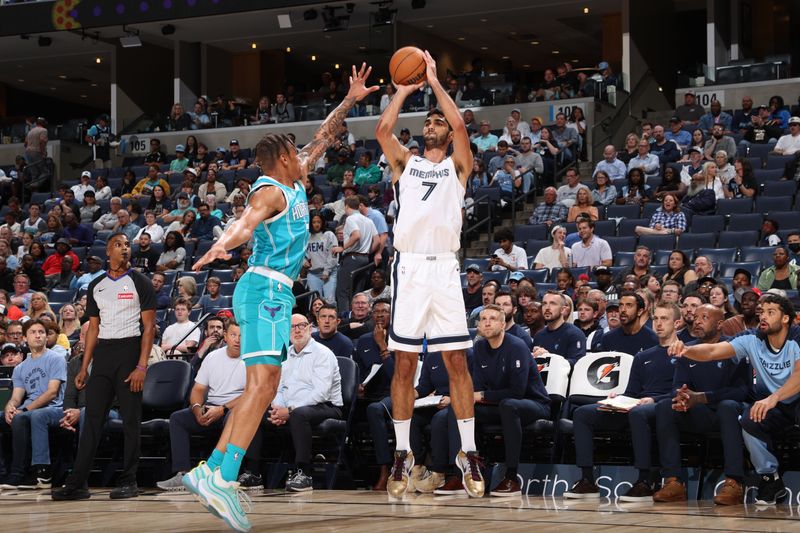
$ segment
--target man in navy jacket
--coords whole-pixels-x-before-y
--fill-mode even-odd
[[[696,362],[681,357],[676,363],[673,384],[674,398],[660,400],[656,407],[656,423],[662,476],[666,479],[663,488],[655,493],[653,499],[658,502],[687,501],[686,487],[680,480],[680,431],[685,429],[694,433],[721,432],[726,480],[714,499],[715,503],[721,505],[737,505],[743,503],[743,441],[739,422],[749,390],[747,362],[743,361],[737,363],[729,359],[709,362]],[[696,310],[693,328],[696,339],[692,344],[714,344],[730,339],[721,335],[724,316],[721,308],[705,303]]]
[[[546,327],[537,332],[533,340],[533,355],[537,356],[547,353],[551,353],[560,355],[569,361],[574,367],[575,362],[586,354],[586,336],[578,327],[566,322],[563,317],[564,308],[567,307],[566,295],[550,289],[543,297],[542,304],[542,315],[546,323]]]
[[[676,339],[675,328],[681,312],[675,303],[662,303],[656,307],[653,322],[659,344],[636,354],[633,363],[624,396],[640,399],[640,403],[625,414],[606,412],[598,409],[600,404],[583,405],[573,413],[576,465],[582,469],[582,477],[569,491],[564,493],[564,497],[586,499],[599,497],[599,488],[596,483],[593,471],[593,440],[595,428],[601,428],[605,431],[618,431],[630,428],[634,454],[634,465],[639,471],[639,480],[619,499],[623,501],[642,501],[651,500],[653,493],[650,481],[652,429],[655,424],[656,403],[671,396],[675,360],[667,356],[667,349]]]

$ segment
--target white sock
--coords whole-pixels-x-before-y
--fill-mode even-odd
[[[411,419],[406,420],[393,420],[396,440],[396,451],[410,451],[410,431]]]
[[[472,452],[476,451],[475,438],[474,436],[475,432],[475,422],[473,417],[468,419],[461,419],[457,420],[457,425],[461,441],[461,450],[465,452]]]

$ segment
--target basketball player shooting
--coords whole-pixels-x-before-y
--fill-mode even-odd
[[[474,393],[465,353],[472,345],[466,322],[456,253],[459,249],[462,220],[462,204],[473,159],[468,134],[458,108],[437,79],[436,62],[425,50],[426,77],[440,107],[428,113],[423,126],[424,156],[415,156],[392,134],[405,98],[423,86],[424,81],[409,85],[397,85],[397,92],[381,116],[376,129],[376,137],[392,170],[392,181],[399,206],[394,228],[394,260],[392,269],[393,313],[389,335],[388,348],[395,351],[395,370],[391,388],[392,410],[396,440],[396,451],[387,487],[389,496],[400,499],[408,489],[414,458],[410,448],[410,427],[415,397],[413,383],[424,337],[429,351],[441,351],[449,375],[451,400],[461,441],[461,449],[454,460],[462,473],[464,488],[471,497],[481,497],[485,490],[474,439]],[[453,146],[452,156],[445,155],[451,142]]]

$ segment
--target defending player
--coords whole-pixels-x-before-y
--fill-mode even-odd
[[[240,504],[240,497],[246,500],[237,483],[241,461],[266,409],[274,398],[280,377],[281,364],[288,352],[291,314],[295,299],[292,293],[292,284],[300,272],[307,244],[309,215],[304,185],[298,179],[304,177],[333,141],[340,125],[354,105],[379,87],[366,87],[365,83],[372,69],[363,64],[359,72],[353,67],[349,91],[343,101],[325,120],[310,143],[298,153],[290,139],[282,134],[268,134],[256,146],[256,158],[264,174],[253,184],[244,213],[193,267],[196,271],[217,259],[230,259],[229,251],[255,238],[255,244],[248,269],[236,286],[233,303],[242,333],[241,356],[247,367],[246,389],[228,420],[218,443],[210,458],[184,476],[183,483],[213,513],[221,517],[233,530],[248,531],[251,526]]]
[[[424,338],[429,352],[441,351],[449,374],[452,407],[456,416],[461,443],[456,462],[462,472],[464,487],[470,496],[481,497],[485,491],[474,439],[474,393],[464,351],[472,345],[466,324],[456,253],[459,249],[462,220],[462,203],[473,160],[468,134],[458,108],[438,81],[435,62],[426,50],[427,80],[441,108],[429,112],[425,120],[423,132],[425,146],[424,157],[413,155],[393,134],[399,113],[406,98],[423,85],[398,86],[396,94],[378,122],[376,137],[392,170],[392,179],[399,208],[394,227],[394,261],[392,269],[393,311],[388,347],[395,352],[395,371],[391,389],[396,446],[395,457],[387,487],[390,497],[401,498],[408,488],[410,472],[414,465],[409,438],[414,399],[413,381]],[[447,158],[447,149],[453,143],[453,155]]]

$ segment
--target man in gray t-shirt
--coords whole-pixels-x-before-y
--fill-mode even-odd
[[[543,173],[544,167],[542,157],[537,153],[532,150],[532,143],[530,137],[525,137],[521,139],[519,152],[515,158],[515,165],[517,170],[523,178],[523,192],[527,194],[530,190],[534,183],[535,177]]]
[[[345,208],[346,218],[343,231],[343,245],[333,248],[333,254],[342,253],[341,265],[338,271],[336,295],[337,305],[340,311],[349,311],[351,298],[354,293],[363,291],[368,272],[360,272],[354,279],[353,272],[366,266],[370,261],[369,253],[379,245],[379,236],[373,222],[359,212],[359,199],[356,195],[345,200]]]

